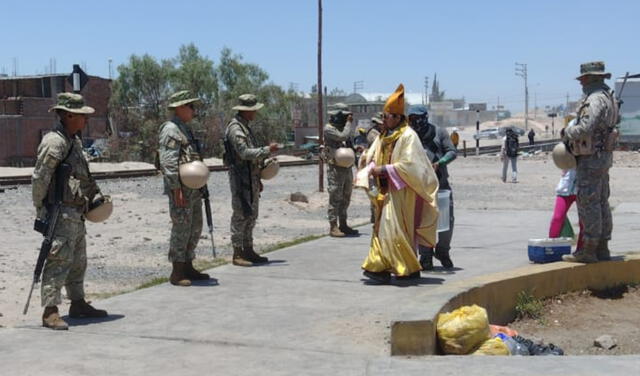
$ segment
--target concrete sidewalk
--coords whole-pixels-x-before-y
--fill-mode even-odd
[[[538,211],[479,211],[457,210],[452,257],[457,268],[451,273],[440,269],[424,274],[417,283],[376,286],[365,284],[359,268],[368,251],[370,226],[361,227],[362,237],[341,239],[323,238],[269,254],[272,264],[263,267],[243,268],[226,265],[212,270],[211,274],[221,282],[218,286],[201,285],[183,289],[166,284],[100,301],[95,306],[109,310],[110,316],[106,321],[89,323],[72,320],[70,331],[61,333],[41,328],[38,321],[29,326],[0,330],[0,368],[3,374],[33,375],[170,375],[346,375],[447,374],[486,375],[490,374],[557,375],[637,374],[640,370],[640,356],[602,357],[412,357],[390,357],[389,352],[389,324],[403,307],[429,306],[430,302],[421,298],[445,283],[527,265],[526,245],[528,238],[545,237],[551,213]],[[613,215],[616,227],[612,249],[626,251],[637,242],[634,238],[640,212],[640,204],[619,205]]]

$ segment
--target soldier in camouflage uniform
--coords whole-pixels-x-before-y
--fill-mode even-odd
[[[328,165],[327,170],[329,200],[328,215],[330,226],[330,236],[335,237],[343,237],[347,235],[358,235],[358,231],[348,226],[347,221],[347,210],[349,206],[352,192],[353,180],[352,167],[340,167],[335,164],[334,156],[337,149],[343,147],[347,147],[352,148],[352,113],[348,110],[348,106],[342,103],[334,104],[334,109],[327,112],[330,116],[330,122],[324,127],[324,157]]]
[[[89,166],[83,155],[80,133],[85,127],[88,120],[88,115],[94,113],[94,109],[85,105],[82,95],[70,93],[59,93],[57,103],[49,111],[55,111],[59,119],[53,130],[44,136],[37,150],[37,159],[32,178],[32,199],[37,211],[37,217],[41,219],[47,218],[47,211],[52,209],[53,189],[56,183],[55,171],[63,161],[71,166],[70,176],[64,187],[61,211],[54,233],[54,239],[43,270],[41,290],[41,305],[45,307],[42,319],[43,326],[56,330],[68,330],[68,325],[59,315],[57,305],[61,304],[61,289],[64,284],[70,303],[69,318],[91,318],[108,316],[106,311],[96,309],[84,300],[85,295],[83,285],[87,265],[84,216],[88,206],[100,192],[96,183],[89,171]]]
[[[259,200],[262,187],[260,174],[264,164],[264,160],[272,153],[278,150],[277,144],[273,143],[267,146],[259,147],[256,139],[249,125],[250,121],[254,120],[258,110],[263,107],[263,103],[258,103],[255,94],[244,94],[239,97],[239,104],[232,109],[239,111],[228,125],[225,131],[224,140],[225,151],[224,162],[229,168],[229,179],[232,196],[232,206],[233,212],[230,225],[233,254],[232,261],[234,265],[247,267],[268,262],[268,258],[259,255],[255,252],[253,242],[253,232],[259,212]]]
[[[610,259],[610,253],[607,242],[611,239],[612,225],[612,218],[608,200],[610,192],[609,187],[609,170],[612,165],[612,154],[617,138],[618,104],[611,91],[604,81],[612,76],[605,72],[604,62],[592,62],[581,65],[581,75],[577,78],[582,85],[584,96],[577,112],[578,116],[576,125],[563,130],[563,138],[569,145],[572,152],[576,156],[577,166],[576,170],[577,204],[580,219],[584,224],[584,244],[582,249],[577,249],[574,253],[563,257],[566,261],[589,263]]]
[[[172,120],[163,123],[159,129],[159,166],[164,178],[165,194],[169,195],[169,206],[172,225],[168,257],[173,266],[169,281],[175,286],[190,286],[192,280],[210,280],[210,275],[198,271],[193,267],[194,251],[201,235],[203,223],[202,204],[202,195],[199,189],[191,189],[184,185],[179,178],[179,165],[197,160],[201,161],[202,157],[199,152],[199,146],[188,124],[194,118],[195,112],[194,106],[200,99],[193,96],[185,89],[170,96],[168,106],[173,115]]]

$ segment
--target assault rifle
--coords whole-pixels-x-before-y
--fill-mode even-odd
[[[213,221],[209,195],[208,186],[206,185],[199,189],[200,190],[203,200],[206,216],[206,218],[212,245],[212,252],[213,258],[217,258],[214,239],[213,232]]]
[[[213,231],[213,220],[210,201],[210,195],[208,190],[208,186],[205,184],[200,190],[202,197],[205,210],[207,224],[212,245],[212,254],[213,258],[217,257],[214,238]],[[191,144],[196,150],[198,154],[202,157],[202,148],[199,140],[194,138],[193,135],[189,129],[187,129],[189,140]]]
[[[47,217],[43,219],[36,218],[34,225],[34,229],[44,235],[44,239],[41,246],[35,268],[32,283],[24,309],[22,314],[26,315],[28,310],[32,293],[36,284],[40,282],[40,278],[47,258],[51,249],[55,230],[60,213],[62,205],[64,189],[71,173],[71,166],[65,162],[61,162],[55,171],[55,186],[53,194],[53,203],[47,206]]]
[[[629,75],[629,72],[626,72],[622,83],[616,99],[617,100],[618,108],[619,110],[623,103],[624,103],[622,99],[622,93],[626,84],[627,80],[630,78],[639,78],[640,74]]]

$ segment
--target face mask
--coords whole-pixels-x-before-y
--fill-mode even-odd
[[[428,117],[424,115],[416,117],[412,117],[411,126],[414,129],[420,129],[427,126],[428,124]]]

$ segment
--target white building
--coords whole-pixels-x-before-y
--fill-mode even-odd
[[[620,138],[620,142],[640,142],[640,78],[629,78],[626,83],[621,98],[624,103],[622,104],[621,109]],[[617,78],[615,84],[615,94],[619,93],[624,78]]]

